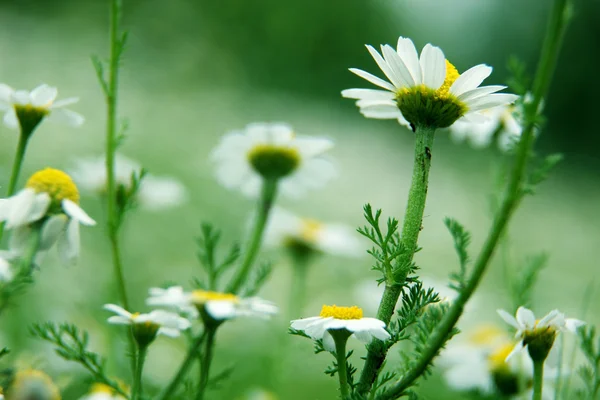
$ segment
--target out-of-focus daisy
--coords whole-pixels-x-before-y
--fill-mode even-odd
[[[90,392],[79,399],[82,400],[126,400],[126,397],[119,394],[111,387],[105,384],[100,383],[96,383],[91,386]]]
[[[300,319],[291,321],[291,328],[297,330],[302,331],[313,339],[317,340],[322,339],[324,348],[330,351],[335,351],[335,343],[330,331],[342,330],[346,330],[363,343],[368,344],[375,338],[382,340],[390,339],[390,335],[385,329],[385,323],[375,318],[364,318],[362,309],[356,306],[348,307],[333,306],[324,305],[319,316]]]
[[[28,400],[32,399],[39,400],[61,400],[61,396],[58,388],[49,376],[42,371],[31,369],[25,369],[17,372],[6,393],[6,398],[10,400]]]
[[[182,204],[187,198],[187,191],[181,182],[169,177],[157,177],[150,174],[145,174],[137,191],[135,199],[140,206],[149,210],[158,210],[176,206]],[[82,191],[98,194],[105,194],[107,183],[105,157],[76,160],[76,166],[69,172]],[[115,158],[115,182],[126,192],[132,191],[132,176],[140,176],[142,168],[138,163],[121,155],[117,154]]]
[[[10,282],[13,278],[14,275],[10,262],[3,257],[0,257],[0,283],[5,282]]]
[[[323,186],[337,174],[332,162],[323,155],[333,147],[333,141],[323,138],[297,137],[289,125],[280,123],[255,123],[247,126],[244,130],[234,131],[226,134],[210,156],[215,165],[217,178],[222,185],[229,189],[238,189],[247,196],[256,197],[260,192],[263,180],[275,180],[279,182],[280,192],[285,196],[298,197],[308,189],[315,189]]]
[[[388,45],[381,45],[381,54],[371,46],[367,45],[368,50],[389,82],[362,70],[351,67],[350,71],[384,90],[366,89],[349,89],[342,92],[343,97],[357,99],[357,105],[364,117],[382,119],[397,119],[402,123],[433,128],[441,128],[450,126],[457,120],[463,117],[473,120],[482,120],[479,111],[513,102],[519,97],[513,94],[495,93],[507,87],[498,85],[480,87],[479,85],[491,74],[492,68],[483,64],[477,65],[460,74],[457,70],[445,57],[441,49],[430,44],[425,45],[419,57],[412,40],[400,36],[396,49]]]
[[[255,389],[251,391],[250,391],[246,397],[243,398],[246,400],[277,400],[277,396],[272,392],[262,389]]]
[[[214,320],[221,321],[243,316],[258,317],[265,318],[277,313],[278,309],[273,303],[256,297],[246,298],[242,298],[233,294],[201,290],[196,290],[189,292],[185,292],[182,287],[176,286],[165,289],[159,288],[150,288],[149,292],[150,296],[147,300],[147,304],[151,306],[159,306],[172,307],[193,317],[197,317],[199,312],[203,318],[207,315]]]
[[[483,110],[480,113],[488,118],[483,121],[474,123],[464,119],[460,119],[453,124],[450,128],[451,137],[458,142],[467,141],[474,147],[479,148],[488,147],[495,138],[499,148],[503,151],[507,151],[510,147],[520,136],[522,132],[522,127],[516,119],[514,114],[517,108],[513,105],[505,105]]]
[[[359,239],[358,235],[354,229],[344,224],[324,223],[314,219],[302,218],[280,208],[274,208],[270,214],[265,233],[265,244],[272,246],[281,246],[295,253],[303,253],[322,252],[328,254],[350,257],[360,256],[365,250]]]
[[[55,101],[58,93],[57,88],[44,84],[37,87],[30,92],[25,90],[15,90],[9,86],[4,84],[0,84],[0,110],[5,110],[4,123],[11,128],[17,128],[21,126],[24,132],[31,132],[44,118],[72,126],[79,126],[84,123],[84,118],[79,114],[64,107],[72,104],[78,102],[78,98],[69,98]]]
[[[133,326],[134,335],[141,345],[146,345],[154,340],[157,335],[164,335],[170,337],[179,337],[182,331],[188,329],[191,325],[189,320],[180,316],[175,313],[163,310],[154,310],[147,314],[135,313],[131,313],[119,306],[112,304],[106,304],[103,308],[118,315],[116,315],[108,318],[108,322],[112,324],[129,325]]]
[[[79,206],[79,193],[77,187],[66,173],[56,169],[48,168],[33,174],[26,183],[25,188],[9,198],[0,200],[0,221],[6,221],[6,229],[13,229],[10,244],[11,251],[21,252],[28,246],[29,238],[32,229],[41,229],[41,239],[38,250],[42,252],[49,249],[52,245],[58,241],[59,254],[65,263],[73,263],[78,259],[80,249],[79,224],[91,226],[95,225],[95,221]]]
[[[500,317],[506,322],[517,329],[515,337],[519,339],[510,354],[507,355],[507,360],[527,347],[530,357],[535,361],[544,361],[553,345],[557,333],[566,331],[575,333],[579,327],[585,324],[583,321],[571,318],[565,318],[564,314],[555,309],[539,320],[536,319],[534,313],[530,310],[524,307],[518,307],[515,318],[504,310],[498,310]]]

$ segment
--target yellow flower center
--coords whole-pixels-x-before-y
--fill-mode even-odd
[[[498,370],[507,368],[506,357],[510,354],[514,347],[514,344],[506,343],[499,347],[488,356],[488,361],[492,370]]]
[[[456,67],[447,60],[445,60],[446,64],[446,76],[444,81],[442,85],[435,92],[438,98],[448,98],[450,95],[449,91],[451,86],[457,79],[460,75]]]
[[[495,341],[506,336],[505,332],[499,328],[493,325],[485,325],[477,328],[469,337],[470,342],[476,345],[490,345]]]
[[[105,384],[101,383],[94,383],[91,388],[90,393],[95,394],[100,394],[100,393],[104,394],[108,394],[112,395],[116,392],[109,386]]]
[[[322,223],[316,220],[312,219],[303,219],[302,222],[300,235],[301,239],[307,242],[312,243],[316,242],[319,233],[323,227]]]
[[[349,320],[357,320],[363,318],[363,310],[357,306],[345,307],[333,305],[329,306],[324,304],[319,315],[324,318],[331,317],[338,319]]]
[[[35,173],[30,177],[25,186],[32,189],[37,193],[45,192],[51,197],[53,205],[57,204],[59,205],[62,200],[67,199],[72,201],[77,204],[79,203],[79,193],[77,188],[71,177],[62,171],[51,168],[46,168]]]
[[[29,399],[52,400],[61,400],[60,392],[50,377],[40,370],[28,369],[17,372],[12,383],[8,389],[6,399]]]
[[[267,179],[277,179],[282,178],[292,173],[298,166],[301,160],[300,155],[297,149],[290,147],[277,146],[268,144],[262,144],[253,147],[247,154],[248,159],[254,170]]]
[[[192,291],[192,299],[195,304],[203,304],[209,301],[229,301],[233,303],[238,303],[239,299],[236,295],[229,293],[225,293],[210,291],[198,290]]]

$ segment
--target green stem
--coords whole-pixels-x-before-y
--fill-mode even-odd
[[[148,346],[144,346],[139,348],[138,352],[136,365],[135,370],[133,386],[131,400],[138,400],[142,398],[142,374],[145,360],[147,354]]]
[[[510,219],[522,198],[524,193],[523,189],[527,163],[534,140],[534,134],[536,113],[549,85],[547,81],[551,79],[551,73],[556,62],[559,45],[548,44],[548,40],[561,42],[567,20],[564,16],[567,0],[557,0],[551,16],[543,52],[536,73],[534,90],[535,96],[529,109],[529,116],[518,147],[516,157],[505,194],[500,208],[495,217],[491,230],[475,263],[469,279],[459,295],[429,338],[419,358],[411,369],[405,373],[401,379],[389,387],[379,398],[380,400],[389,399],[395,399],[402,395],[426,370],[447,340],[450,333],[462,314],[465,305],[477,287],[487,267],[496,247],[504,232]],[[553,51],[547,52],[548,47]],[[542,75],[544,79],[537,78]]]
[[[275,199],[277,190],[277,180],[264,180],[262,188],[261,195],[258,205],[258,211],[248,246],[246,249],[245,255],[240,268],[237,274],[227,288],[226,291],[230,293],[237,293],[247,278],[260,248],[264,231],[270,211]]]
[[[336,335],[332,337],[334,337],[336,349],[336,356],[337,362],[339,383],[341,396],[343,400],[349,399],[350,393],[350,388],[348,382],[346,359],[346,346],[347,340],[349,336],[345,335],[343,337],[340,335]]]
[[[203,400],[208,385],[209,379],[210,368],[213,356],[214,346],[214,342],[217,329],[216,327],[207,327],[207,340],[205,345],[205,349],[202,355],[201,360],[201,372],[199,388],[197,393],[196,400]]]
[[[190,347],[189,351],[176,374],[173,378],[169,384],[162,392],[158,397],[158,400],[165,400],[170,398],[176,394],[177,388],[182,381],[191,366],[197,355],[199,350],[207,336],[207,332],[206,331],[199,335],[195,340]]]
[[[412,179],[401,236],[404,252],[401,256],[399,263],[401,269],[397,275],[388,277],[379,307],[376,318],[388,324],[392,317],[404,283],[408,274],[414,254],[418,248],[417,244],[425,206],[428,187],[428,181],[431,164],[431,154],[434,138],[435,129],[421,127],[417,127],[416,134],[415,153]],[[376,379],[387,353],[387,348],[382,341],[374,340],[368,347],[368,353],[358,386],[359,393],[367,393]]]
[[[292,318],[300,318],[304,309],[306,298],[307,279],[309,267],[309,258],[300,256],[292,255],[292,278],[289,302],[289,316]]]
[[[542,400],[543,375],[544,361],[537,361],[533,363],[534,368],[533,385],[533,389],[532,400]]]

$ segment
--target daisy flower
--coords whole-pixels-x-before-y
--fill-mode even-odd
[[[179,181],[166,177],[157,177],[150,174],[144,174],[135,196],[136,202],[143,208],[153,211],[181,205],[187,198],[187,190]],[[76,166],[69,172],[82,191],[98,194],[105,194],[107,185],[105,157],[76,160]],[[116,185],[120,186],[127,192],[132,191],[132,176],[140,176],[143,168],[138,163],[121,155],[117,154],[115,158],[115,179]]]
[[[126,398],[119,394],[112,388],[106,384],[98,383],[94,383],[91,388],[88,394],[80,398],[80,400],[126,400]]]
[[[545,360],[549,352],[553,345],[556,335],[560,332],[569,332],[576,333],[577,328],[585,324],[583,321],[571,318],[565,318],[564,314],[557,310],[553,310],[541,319],[537,320],[533,312],[525,307],[518,307],[515,318],[504,310],[496,310],[501,318],[510,325],[517,329],[515,337],[519,339],[509,355],[507,355],[507,360],[524,349],[527,348],[529,354],[533,361]]]
[[[154,310],[147,314],[135,313],[131,313],[119,306],[112,304],[106,304],[103,308],[116,314],[108,318],[108,322],[112,324],[131,325],[133,326],[134,335],[141,346],[147,346],[158,335],[164,335],[170,337],[176,337],[180,336],[181,331],[188,329],[191,325],[189,320],[174,313],[163,310]]]
[[[324,348],[331,352],[335,351],[335,343],[330,331],[336,331],[345,330],[362,342],[368,344],[375,338],[381,340],[386,340],[390,338],[390,334],[386,331],[384,322],[374,318],[364,318],[362,309],[356,306],[346,307],[323,305],[321,312],[319,316],[293,320],[291,322],[291,328],[297,330],[302,331],[315,340],[322,340]]]
[[[150,296],[145,303],[151,306],[159,306],[172,307],[193,317],[198,317],[199,313],[204,318],[207,316],[214,320],[221,321],[235,318],[241,316],[245,316],[265,318],[277,313],[278,309],[273,303],[256,297],[246,298],[242,298],[233,294],[201,290],[196,290],[189,292],[185,292],[181,286],[174,286],[166,289],[158,288],[150,288],[149,291]]]
[[[514,102],[519,97],[513,94],[495,93],[507,87],[498,85],[480,87],[481,82],[491,74],[492,68],[483,64],[477,65],[460,74],[454,66],[448,61],[440,48],[427,44],[419,56],[412,41],[407,38],[399,37],[396,49],[388,45],[381,45],[381,54],[371,46],[367,45],[368,50],[388,80],[384,80],[363,70],[351,68],[350,71],[373,84],[385,90],[365,89],[349,89],[342,92],[343,97],[354,99],[362,114],[367,118],[386,119],[397,119],[402,123],[410,124],[413,128],[419,126],[438,128],[448,127],[461,117],[471,120],[482,120],[481,110]]]
[[[212,152],[211,159],[215,163],[217,180],[228,189],[237,189],[249,197],[257,197],[260,192],[263,180],[278,181],[280,192],[289,197],[298,197],[308,190],[322,187],[337,174],[332,162],[323,155],[333,147],[333,141],[323,138],[297,137],[289,125],[280,123],[255,123],[247,126],[244,130],[230,132],[224,136],[219,144]]]
[[[78,102],[78,98],[69,98],[57,101],[56,100],[58,92],[57,88],[44,84],[37,87],[30,92],[23,90],[15,90],[4,84],[0,84],[0,110],[5,111],[4,119],[4,123],[11,128],[17,128],[21,126],[23,132],[32,132],[39,123],[45,118],[66,124],[72,126],[79,126],[83,124],[84,118],[79,114],[63,107]]]
[[[42,371],[31,369],[25,369],[17,372],[6,393],[6,397],[9,399],[20,400],[28,399],[45,400],[61,400],[61,396],[58,388],[49,376]]]
[[[328,254],[350,257],[356,257],[364,253],[364,247],[360,241],[355,230],[347,225],[332,223],[324,223],[314,219],[304,218],[295,215],[281,208],[274,208],[269,216],[265,233],[265,244],[275,247],[279,246],[289,249],[290,251],[303,253],[316,251]]]
[[[13,278],[14,275],[12,269],[10,262],[5,259],[6,258],[0,257],[0,283],[3,282],[10,282]]]
[[[78,259],[80,249],[79,224],[91,226],[95,225],[95,221],[79,206],[79,193],[77,187],[67,174],[57,169],[47,168],[33,174],[26,183],[25,188],[9,198],[0,200],[0,221],[5,221],[7,229],[13,229],[10,244],[11,250],[20,253],[28,246],[28,239],[32,229],[41,229],[41,240],[39,245],[38,252],[46,251],[56,242],[62,260],[66,263],[73,263]]]

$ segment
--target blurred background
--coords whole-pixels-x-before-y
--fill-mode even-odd
[[[123,255],[128,286],[133,303],[142,312],[148,287],[170,282],[186,285],[201,272],[195,257],[195,240],[203,219],[222,227],[226,243],[242,239],[253,203],[237,193],[225,190],[215,181],[208,155],[223,133],[255,121],[286,121],[300,134],[329,136],[337,142],[333,153],[341,176],[325,189],[296,202],[284,200],[279,203],[293,212],[327,221],[341,221],[355,227],[362,224],[362,205],[368,202],[388,216],[402,217],[411,175],[414,135],[393,121],[365,120],[350,100],[340,98],[341,89],[370,86],[347,70],[350,66],[380,73],[363,44],[395,43],[399,35],[413,38],[418,49],[429,42],[441,47],[460,72],[478,63],[493,65],[495,71],[485,83],[502,84],[508,79],[507,60],[514,55],[526,63],[529,74],[534,71],[551,2],[457,0],[449,1],[407,0],[401,1],[315,0],[293,3],[272,0],[244,1],[126,0],[123,24],[131,33],[122,71],[120,112],[131,128],[120,152],[141,162],[151,173],[179,178],[190,192],[186,205],[157,213],[138,211],[130,215],[123,233]],[[534,310],[541,315],[554,308],[594,323],[600,319],[594,312],[581,315],[583,292],[591,284],[593,305],[600,299],[595,279],[600,257],[599,175],[597,112],[600,80],[596,79],[600,51],[600,0],[575,0],[575,19],[569,28],[546,105],[547,127],[537,142],[539,153],[562,152],[566,158],[534,197],[527,198],[511,224],[505,260],[514,260],[514,267],[528,255],[549,251],[551,257],[538,282]],[[31,89],[43,82],[59,88],[59,97],[80,97],[73,109],[86,116],[86,124],[79,129],[44,123],[31,141],[22,179],[47,165],[68,170],[77,158],[103,155],[105,106],[89,56],[107,54],[108,3],[104,1],[0,1],[0,81],[17,88]],[[48,345],[28,338],[28,324],[49,320],[74,322],[92,332],[93,347],[107,356],[113,374],[127,377],[123,331],[106,323],[102,304],[118,300],[103,224],[82,230],[82,257],[78,266],[66,269],[52,256],[36,274],[36,282],[1,319],[1,344],[12,348],[11,363],[45,369],[64,387],[64,399],[77,398],[85,389],[85,372],[57,359]],[[270,322],[239,320],[226,325],[218,337],[214,373],[234,364],[233,376],[209,397],[216,399],[240,399],[256,388],[268,389],[282,399],[335,399],[337,382],[321,373],[331,360],[325,353],[314,357],[310,341],[286,336],[287,323],[293,316],[286,314],[290,272],[287,257],[275,250],[266,250],[260,258],[278,261],[273,275],[259,296],[279,303],[283,314]],[[458,268],[451,239],[442,221],[447,215],[458,219],[473,233],[472,256],[476,255],[490,224],[490,196],[496,189],[496,176],[501,157],[495,149],[478,150],[452,142],[446,132],[437,134],[428,203],[420,243],[424,250],[416,256],[424,276],[445,286],[448,274]],[[322,304],[358,304],[374,316],[378,293],[369,257],[349,260],[322,256],[311,269],[306,316],[317,315]],[[499,257],[488,271],[477,298],[477,307],[464,318],[463,324],[486,322],[501,323],[494,310],[511,306]],[[166,382],[185,351],[185,341],[161,339],[151,349],[145,375],[150,383]],[[1,126],[0,183],[7,185],[18,134]],[[465,397],[448,393],[437,371],[420,389],[426,398],[443,400]],[[100,222],[104,218],[102,202],[85,196],[81,205]],[[357,345],[356,364],[365,351]]]

